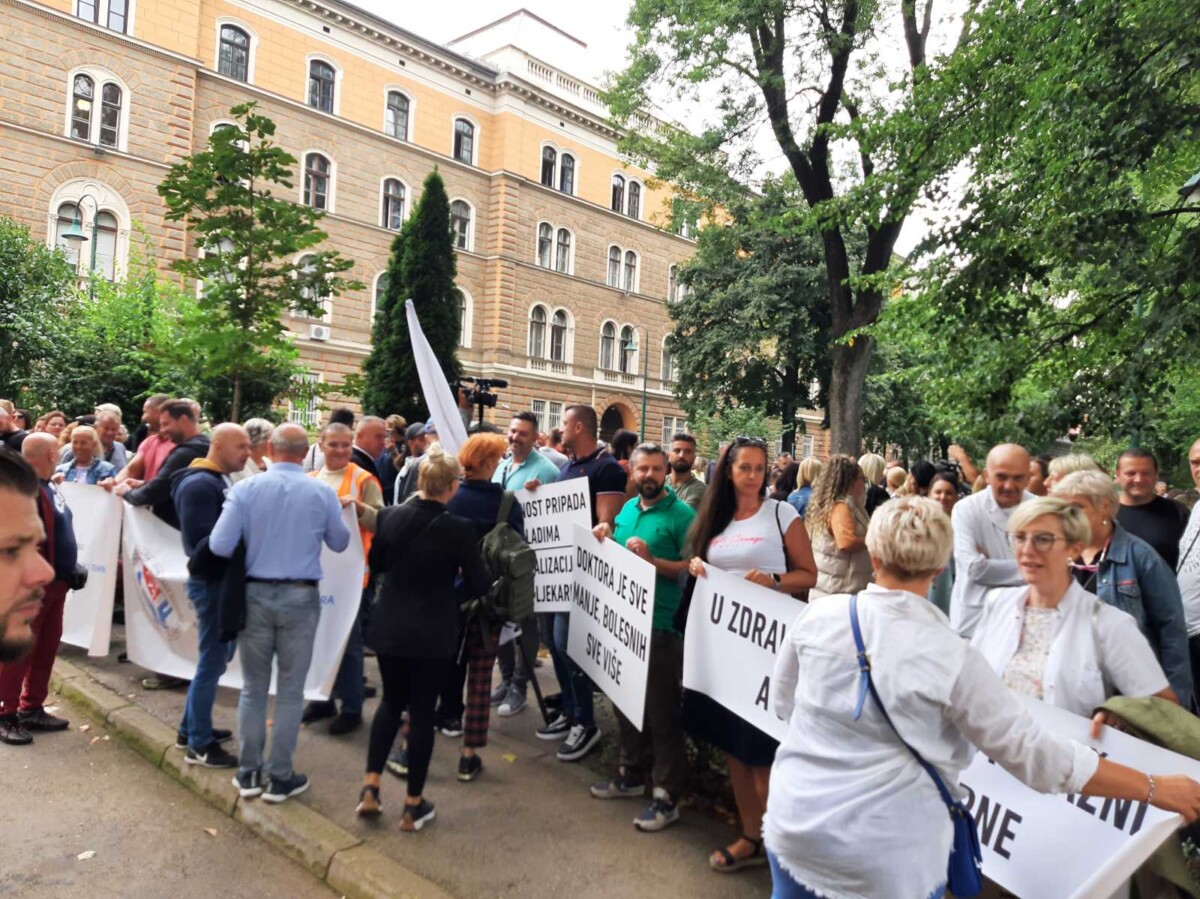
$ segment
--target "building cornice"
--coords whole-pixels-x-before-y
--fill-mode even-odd
[[[74,29],[91,34],[132,47],[159,58],[195,67],[199,63],[197,58],[178,53],[141,40],[122,32],[112,30],[30,0],[0,0],[0,6],[14,6]],[[7,21],[8,17],[1,14],[2,20]]]

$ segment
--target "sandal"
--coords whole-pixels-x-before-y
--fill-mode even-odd
[[[767,858],[761,838],[756,840],[742,833],[740,838],[754,847],[750,855],[740,858],[736,857],[728,848],[717,849],[709,859],[709,865],[715,871],[723,873],[732,873],[748,867],[761,866],[767,864]]]
[[[374,817],[380,815],[383,811],[380,798],[380,787],[372,785],[364,785],[360,792],[360,799],[356,809],[356,814],[361,817]]]

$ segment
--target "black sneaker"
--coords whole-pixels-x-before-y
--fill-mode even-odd
[[[69,721],[47,713],[44,708],[40,707],[36,709],[18,711],[17,718],[19,723],[26,731],[35,732],[52,732],[66,730],[69,726]]]
[[[445,718],[439,720],[437,728],[442,734],[448,737],[455,738],[462,736],[463,732],[463,724],[461,718]]]
[[[411,832],[416,832],[435,818],[435,808],[433,804],[423,798],[417,805],[405,805],[400,827],[400,831]]]
[[[477,754],[470,756],[460,756],[457,775],[459,781],[468,782],[476,778],[483,771],[483,765],[482,760]]]
[[[241,797],[246,799],[260,797],[263,792],[263,779],[261,769],[247,772],[237,772],[232,781],[233,785],[238,789]]]
[[[399,778],[406,778],[408,774],[408,756],[406,748],[402,748],[393,752],[388,758],[385,764],[388,771]]]
[[[32,735],[22,727],[17,715],[10,715],[0,716],[0,742],[15,746],[32,744],[33,740]]]
[[[598,745],[602,735],[599,729],[595,726],[586,727],[577,723],[571,729],[566,740],[560,748],[557,754],[559,760],[565,762],[574,762],[583,758]]]
[[[336,717],[338,713],[336,704],[332,701],[312,701],[307,704],[304,709],[302,715],[301,723],[307,725],[323,719]]]
[[[361,714],[346,713],[344,712],[337,715],[330,724],[329,729],[330,734],[336,736],[344,735],[352,732],[358,729],[363,723],[363,719]]]
[[[267,788],[263,794],[263,800],[272,803],[281,803],[290,798],[305,792],[309,787],[309,781],[305,775],[293,772],[292,776],[284,781],[271,777]]]
[[[232,739],[232,731],[227,729],[213,728],[212,730],[213,742],[220,744],[227,742]],[[176,749],[185,750],[188,748],[188,734],[181,730],[177,731],[175,746]]]
[[[223,749],[219,743],[213,742],[202,750],[196,750],[189,747],[185,752],[185,762],[190,765],[199,765],[210,768],[232,768],[237,766],[238,762],[237,758]]]
[[[549,723],[537,729],[536,736],[540,739],[549,741],[565,739],[571,729],[571,719],[563,713],[557,712]]]

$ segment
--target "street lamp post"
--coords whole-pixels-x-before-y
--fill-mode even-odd
[[[81,226],[81,208],[83,200],[88,199],[92,200],[94,208],[93,229],[89,267],[89,298],[94,298],[94,285],[90,279],[95,270],[97,242],[95,238],[95,234],[99,211],[98,201],[93,195],[86,193],[78,198],[75,205],[75,218],[66,231],[61,235],[61,239],[68,242],[78,253],[83,243],[89,240]]]
[[[635,334],[641,342],[643,360],[642,373],[642,390],[641,415],[639,425],[639,442],[645,442],[645,429],[648,395],[647,391],[648,385],[648,354],[644,351],[648,342],[648,334],[643,326],[639,326],[641,331],[640,335],[635,329]],[[639,346],[632,339],[626,342],[625,349],[635,352],[639,352]]]

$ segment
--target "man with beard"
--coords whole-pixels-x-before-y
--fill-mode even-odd
[[[696,511],[704,497],[707,487],[693,472],[696,459],[696,439],[692,434],[678,433],[672,437],[669,460],[671,472],[669,482],[676,495]]]
[[[21,658],[31,649],[35,637],[30,627],[41,607],[44,588],[54,579],[54,569],[39,552],[39,546],[45,539],[45,531],[38,513],[38,481],[35,472],[20,456],[0,447],[0,663],[11,662]]]
[[[640,798],[645,794],[647,774],[654,784],[652,802],[632,823],[641,831],[659,831],[679,820],[678,805],[686,785],[687,763],[681,718],[683,647],[682,636],[674,630],[673,621],[681,596],[679,576],[687,567],[685,546],[695,512],[667,487],[667,453],[657,444],[642,444],[635,449],[630,459],[630,476],[636,493],[617,514],[614,529],[601,522],[593,531],[599,539],[609,536],[656,568],[656,577],[649,666],[643,730],[639,729],[614,707],[620,734],[619,770],[615,779],[591,787],[592,796],[599,799]],[[646,761],[652,760],[652,768],[647,771]]]

